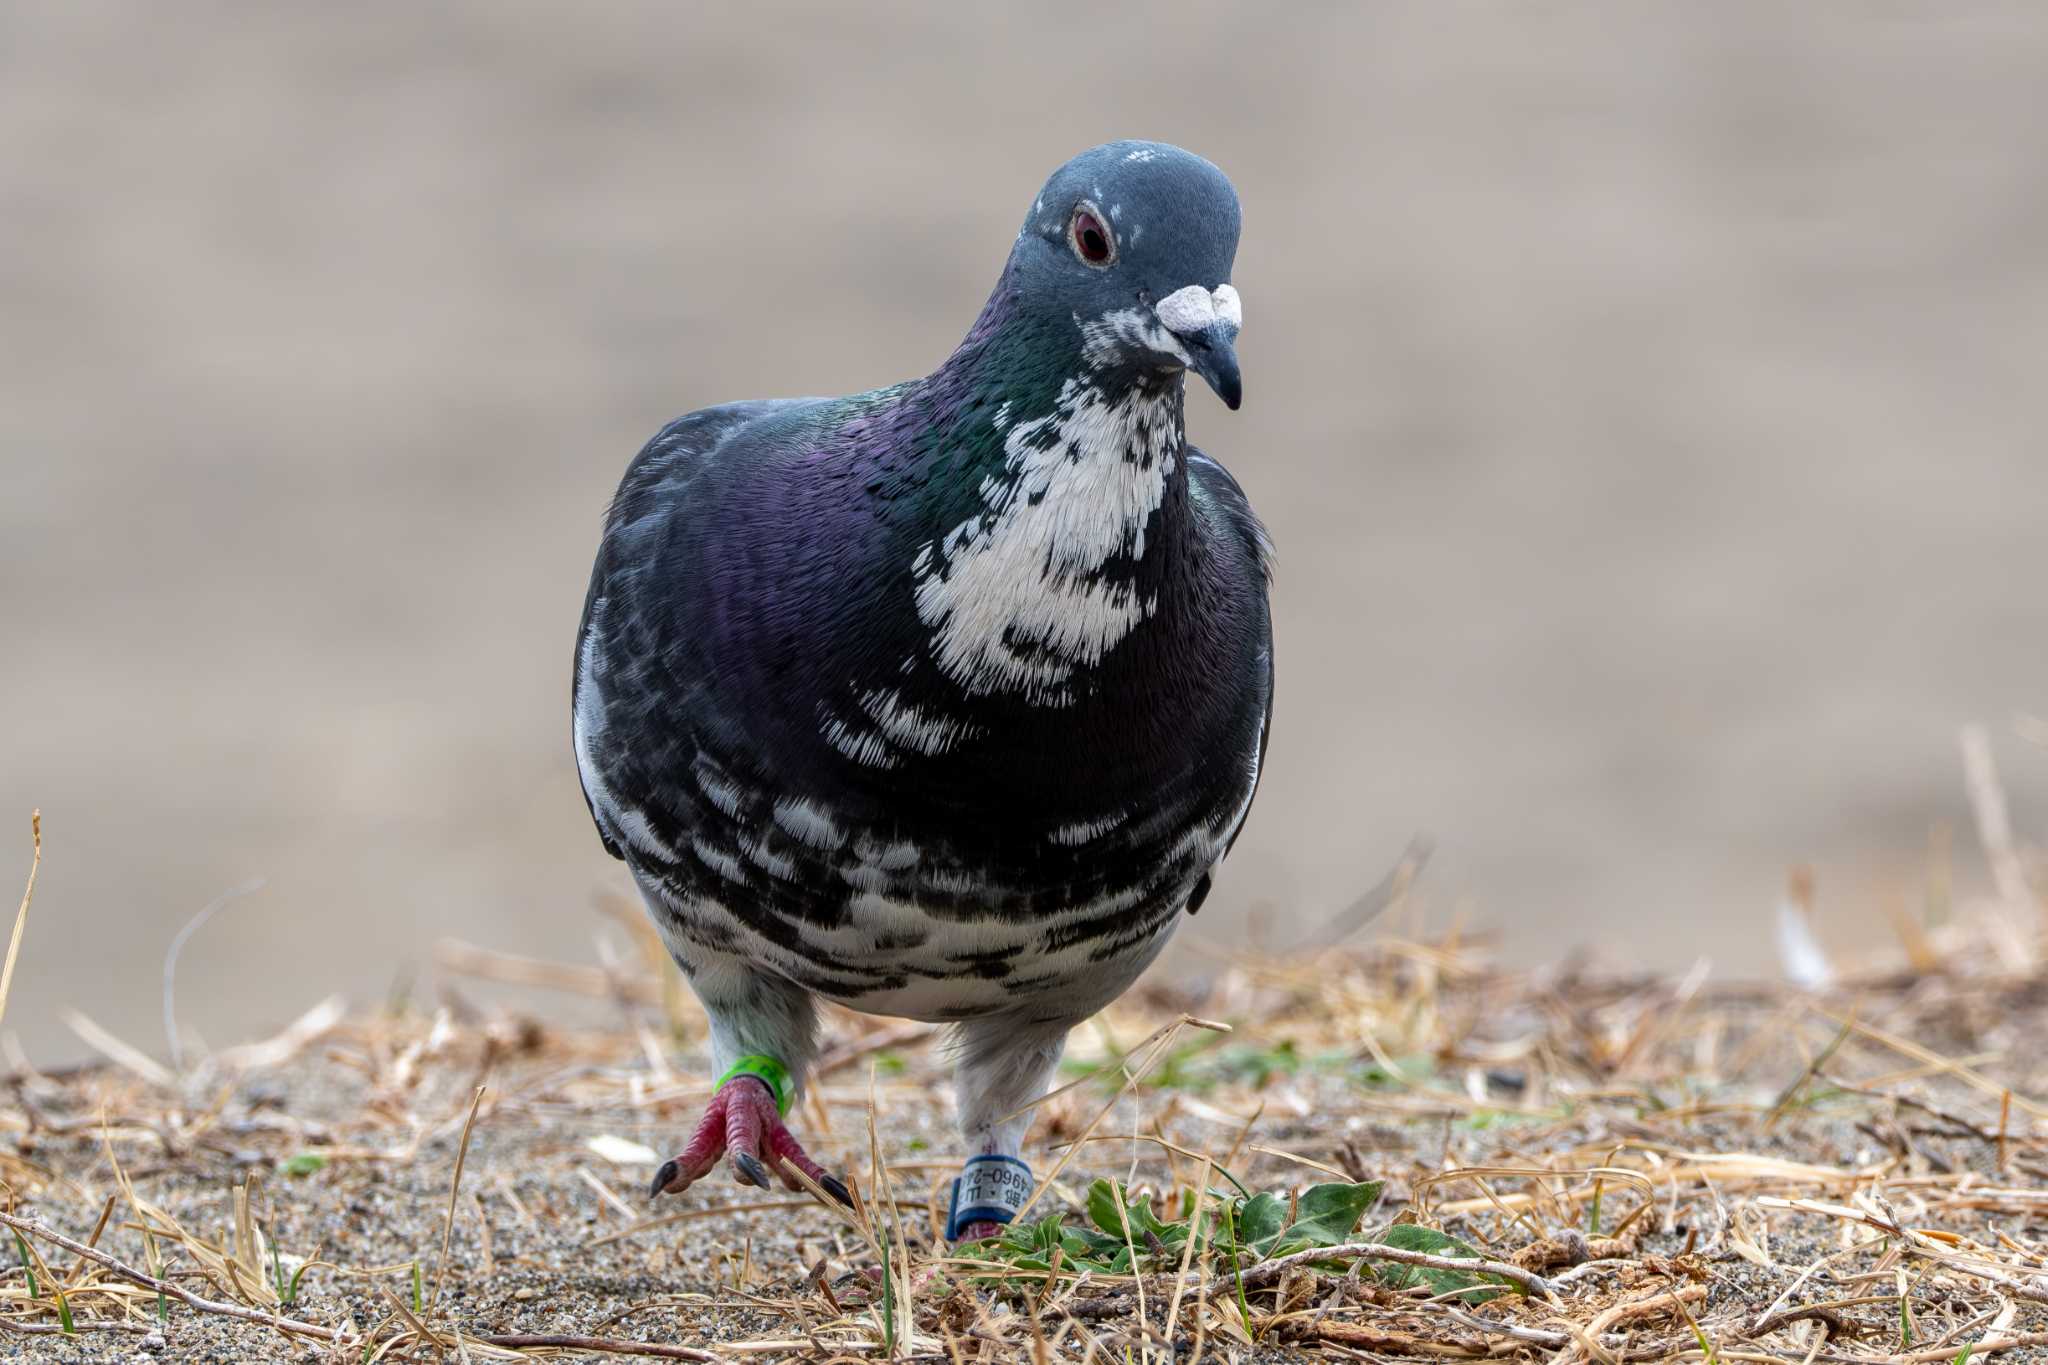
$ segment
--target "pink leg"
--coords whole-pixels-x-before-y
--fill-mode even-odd
[[[843,1203],[852,1204],[844,1185],[808,1156],[784,1124],[768,1086],[754,1076],[736,1076],[716,1093],[683,1150],[661,1166],[653,1181],[649,1197],[680,1192],[710,1173],[722,1154],[729,1159],[739,1183],[770,1189],[769,1174],[772,1165],[789,1189],[804,1188],[787,1168],[796,1167]]]
[[[962,1226],[959,1237],[955,1239],[954,1245],[959,1246],[985,1239],[997,1238],[1003,1235],[1006,1226],[992,1220],[981,1220],[968,1223]]]

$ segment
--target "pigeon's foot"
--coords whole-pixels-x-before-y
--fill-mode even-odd
[[[986,1239],[992,1239],[1002,1237],[1006,1225],[993,1220],[977,1220],[961,1225],[952,1241],[956,1247]]]
[[[792,1191],[805,1188],[791,1171],[798,1169],[838,1200],[850,1206],[852,1201],[845,1186],[807,1155],[785,1125],[767,1084],[754,1075],[742,1075],[731,1078],[715,1095],[683,1150],[660,1167],[651,1185],[650,1197],[680,1192],[710,1173],[724,1155],[739,1183],[768,1189],[772,1169]]]

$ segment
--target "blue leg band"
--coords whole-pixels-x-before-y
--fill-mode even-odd
[[[954,1181],[946,1231],[948,1242],[957,1241],[966,1224],[985,1221],[1008,1225],[1023,1208],[1035,1188],[1035,1180],[1029,1166],[1018,1158],[1000,1155],[979,1155],[966,1161],[962,1175]]]

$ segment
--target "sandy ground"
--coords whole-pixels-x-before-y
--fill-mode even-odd
[[[1675,1293],[1726,1359],[1880,1359],[2048,1330],[2048,1147],[2038,1115],[2048,1114],[2048,994],[2023,980],[1960,969],[1871,982],[1823,999],[1670,979],[1500,973],[1467,952],[1398,945],[1304,963],[1252,962],[1222,973],[1197,995],[1151,989],[1076,1037],[1074,1087],[1042,1107],[1026,1152],[1053,1187],[1042,1208],[1071,1210],[1091,1178],[1110,1176],[1163,1192],[1199,1178],[1198,1159],[1166,1159],[1139,1131],[1216,1160],[1252,1187],[1286,1192],[1345,1170],[1387,1182],[1374,1227],[1404,1210],[1556,1279],[1558,1304],[1498,1300],[1484,1317],[1539,1332]],[[575,1035],[537,1023],[540,996],[450,980],[439,1011],[410,1006],[341,1024],[262,1060],[215,1058],[181,1081],[150,1081],[118,1065],[10,1079],[18,1105],[0,1113],[0,1164],[15,1210],[83,1239],[110,1198],[117,1211],[98,1245],[133,1266],[147,1257],[112,1160],[159,1227],[233,1251],[236,1190],[247,1189],[267,1284],[310,1259],[289,1316],[349,1334],[346,1346],[287,1345],[271,1329],[175,1306],[159,1328],[147,1293],[130,1299],[130,1330],[0,1341],[46,1361],[360,1359],[367,1332],[390,1344],[419,1269],[420,1318],[450,1342],[409,1358],[456,1360],[451,1338],[525,1333],[701,1347],[753,1359],[881,1358],[880,1317],[861,1301],[872,1251],[808,1198],[741,1188],[720,1176],[649,1208],[638,1191],[702,1104],[701,1019],[684,1010],[676,1071],[632,1040],[660,1020],[649,981],[625,970],[618,1029]],[[918,1268],[910,1356],[944,1361],[947,1330],[973,1359],[1029,1359],[1028,1299],[941,1266],[928,1200],[957,1167],[942,1053],[924,1038],[835,1018],[825,1073],[792,1120],[814,1154],[875,1192],[869,1113],[899,1206],[892,1227]],[[1484,1341],[1428,1303],[1327,1274],[1251,1297],[1257,1345],[1232,1339],[1221,1280],[1176,1319],[1179,1352],[1205,1341],[1209,1359],[1337,1359],[1369,1338],[1397,1359]],[[1142,1335],[1133,1285],[1110,1278],[1063,1284],[1041,1316],[1054,1360],[1162,1344],[1170,1278],[1151,1275]],[[1112,1062],[1188,1007],[1234,1023],[1229,1037],[1190,1032],[1120,1098]],[[1697,1340],[1667,1306],[1630,1319],[1631,1348],[1689,1351]],[[187,1244],[161,1239],[179,1283],[212,1299],[238,1298]],[[0,1291],[11,1320],[49,1325],[53,1309],[24,1303],[20,1270],[4,1271]],[[116,1320],[114,1299],[73,1272],[71,1296],[79,1320]],[[448,1225],[453,1170],[476,1085],[485,1086]]]
[[[43,1059],[80,1053],[57,1008],[80,1004],[124,1036],[161,1047],[159,966],[176,927],[224,890],[266,879],[187,949],[184,1022],[208,1037],[247,1037],[330,988],[376,1000],[444,934],[555,956],[587,951],[589,896],[624,885],[587,830],[566,742],[569,647],[601,507],[631,451],[671,414],[738,395],[848,391],[925,371],[973,317],[1038,180],[1069,153],[1111,135],[1164,136],[1217,159],[1244,192],[1245,410],[1196,399],[1190,428],[1243,478],[1278,539],[1279,723],[1259,809],[1197,927],[1227,944],[1255,904],[1281,919],[1325,913],[1377,879],[1417,829],[1436,836],[1431,923],[1465,913],[1530,949],[1619,938],[1647,962],[1764,966],[1769,913],[1789,863],[1818,863],[1822,937],[1853,947],[1919,888],[1930,829],[1968,830],[1954,753],[1960,723],[1990,723],[2024,833],[2048,811],[2048,758],[2014,736],[2013,712],[2041,712],[2048,405],[2048,190],[2036,138],[2048,27],[2039,6],[1587,5],[1535,13],[1482,5],[893,7],[83,5],[33,0],[0,8],[0,870],[23,858],[29,807],[49,817],[45,899],[9,1022]]]

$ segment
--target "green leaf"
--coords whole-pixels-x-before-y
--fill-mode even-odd
[[[1153,1212],[1148,1200],[1131,1197],[1129,1192],[1107,1180],[1098,1179],[1091,1184],[1086,1201],[1090,1222],[1121,1245],[1126,1241],[1124,1218],[1128,1219],[1131,1242],[1141,1247],[1146,1245],[1145,1235],[1148,1231],[1163,1238],[1170,1225],[1160,1221]]]
[[[1090,1186],[1084,1203],[1090,1222],[1097,1228],[1121,1241],[1123,1234],[1123,1224],[1119,1215],[1117,1193],[1109,1180],[1097,1178]]]
[[[25,1274],[28,1294],[31,1299],[39,1298],[37,1281],[29,1248],[22,1234],[17,1229],[14,1234],[17,1245],[19,1258]]]
[[[1286,1225],[1288,1207],[1286,1201],[1269,1192],[1261,1192],[1240,1205],[1237,1217],[1238,1239],[1242,1246],[1262,1259],[1270,1257]]]
[[[293,1156],[283,1163],[281,1169],[284,1174],[291,1177],[305,1177],[322,1169],[329,1162],[327,1157],[315,1153],[303,1152]]]
[[[1288,1234],[1290,1238],[1303,1238],[1306,1246],[1330,1246],[1348,1241],[1364,1216],[1379,1199],[1382,1189],[1381,1181],[1358,1183],[1326,1183],[1312,1186],[1301,1195],[1297,1219]]]
[[[1467,1303],[1483,1303],[1500,1294],[1504,1280],[1477,1272],[1465,1272],[1394,1263],[1383,1263],[1374,1267],[1375,1277],[1390,1288],[1405,1289],[1419,1284],[1427,1287],[1434,1295],[1457,1294]],[[1482,1259],[1481,1253],[1467,1244],[1437,1230],[1414,1224],[1396,1224],[1372,1239],[1401,1249],[1454,1258]]]
[[[979,1253],[988,1259],[1001,1261],[1018,1270],[1047,1271],[1056,1251],[1063,1265],[1074,1269],[1108,1270],[1114,1257],[1124,1252],[1122,1240],[1090,1229],[1069,1229],[1064,1226],[1062,1213],[1052,1213],[1031,1224],[1011,1224]],[[983,1283],[997,1283],[1001,1276],[983,1276]]]

